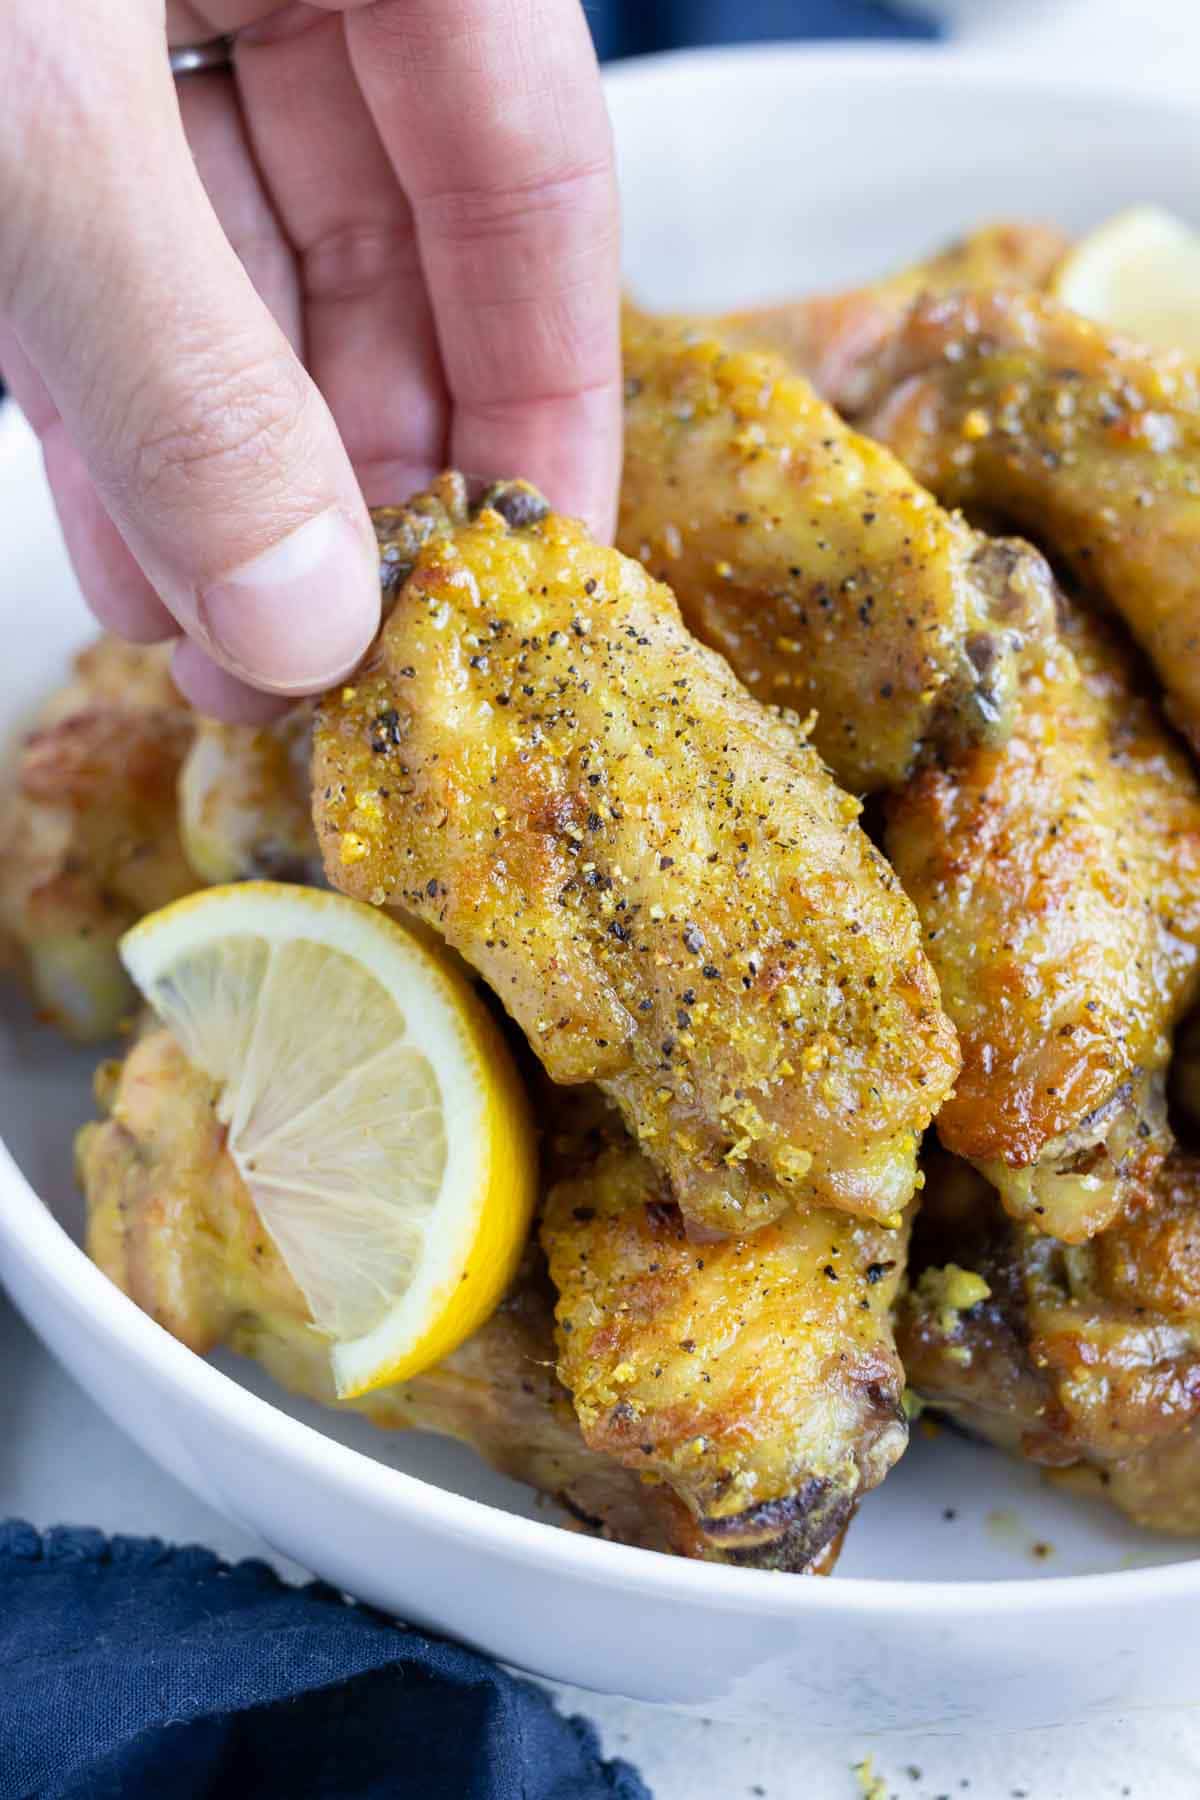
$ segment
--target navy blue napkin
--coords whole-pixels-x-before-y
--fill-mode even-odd
[[[602,1760],[594,1731],[585,1720],[560,1717],[544,1692],[462,1647],[396,1625],[321,1584],[289,1589],[263,1562],[226,1565],[207,1550],[60,1526],[43,1534],[17,1520],[0,1525],[0,1800],[651,1800],[648,1789],[628,1763]]]

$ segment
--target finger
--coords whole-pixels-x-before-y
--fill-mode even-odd
[[[0,324],[0,367],[15,399],[40,439],[44,465],[68,554],[83,595],[101,626],[135,643],[150,643],[174,636],[178,628],[138,566],[109,517],[43,383],[10,330]]]
[[[71,57],[84,72],[69,108],[31,106],[12,133],[0,111],[0,290],[7,311],[126,542],[173,615],[227,669],[254,684],[290,694],[325,686],[352,668],[376,628],[379,604],[375,545],[365,506],[329,412],[225,240],[189,155],[160,39],[141,25],[142,9],[72,9],[73,28],[55,39],[57,57]]]
[[[177,636],[179,627],[136,562],[109,515],[80,454],[60,419],[42,437],[44,465],[68,554],[87,604],[102,627],[129,642],[149,644]]]
[[[179,84],[180,108],[187,139],[201,179],[226,236],[251,281],[299,355],[304,355],[300,294],[295,259],[264,187],[245,131],[233,79],[228,73],[191,76]]]
[[[308,366],[332,411],[369,501],[397,501],[424,484],[445,461],[448,407],[433,322],[415,239],[412,214],[366,108],[350,63],[341,18],[295,7],[238,39],[237,76],[254,153],[301,265]]]
[[[611,137],[591,41],[578,0],[512,0],[502,7],[486,0],[377,0],[348,12],[345,23],[353,66],[395,170],[411,201],[453,407],[451,459],[478,474],[524,474],[542,486],[556,506],[581,514],[606,535],[611,528],[619,459],[620,416],[618,218]]]
[[[177,642],[172,655],[172,676],[181,693],[196,710],[207,716],[236,724],[266,724],[279,717],[288,710],[292,702],[281,696],[262,692],[243,683],[211,659],[199,645],[185,637]]]

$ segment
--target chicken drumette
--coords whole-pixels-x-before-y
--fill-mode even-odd
[[[692,1220],[736,1233],[765,1223],[791,1206],[828,1205],[879,1220],[897,1218],[914,1190],[916,1141],[952,1084],[959,1057],[907,898],[857,823],[858,804],[839,791],[793,721],[751,699],[720,658],[689,637],[670,592],[517,483],[497,491],[471,514],[460,481],[451,478],[398,524],[390,616],[367,664],[320,708],[314,756],[314,806],[328,877],[338,888],[378,905],[399,905],[429,922],[489,981],[556,1082],[600,1081]],[[411,544],[413,517],[428,541]]]
[[[1103,1495],[1140,1524],[1176,1534],[1200,1532],[1200,1163],[1177,1151],[1153,1176],[1136,1187],[1124,1217],[1086,1245],[1070,1247],[1007,1219],[979,1174],[941,1152],[929,1161],[926,1193],[914,1242],[914,1281],[899,1314],[898,1337],[910,1381],[923,1397],[966,1427],[1011,1452],[1070,1474],[1073,1481]]]
[[[892,1311],[906,1262],[907,1224],[891,1230],[821,1209],[794,1210],[748,1237],[700,1244],[690,1241],[666,1180],[621,1129],[599,1126],[582,1152],[577,1141],[548,1197],[540,1234],[557,1296],[558,1373],[572,1393],[584,1440],[593,1451],[670,1490],[682,1501],[690,1532],[677,1535],[689,1553],[790,1570],[805,1568],[836,1543],[861,1496],[880,1482],[905,1448],[904,1377],[892,1337]]]

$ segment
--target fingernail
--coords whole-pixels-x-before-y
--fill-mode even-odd
[[[264,552],[201,591],[198,601],[199,618],[212,651],[230,670],[257,687],[288,693],[316,692],[341,678],[358,662],[378,626],[380,606],[377,557],[351,520],[339,508],[331,508],[303,525]]]

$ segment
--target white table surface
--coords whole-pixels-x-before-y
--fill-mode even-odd
[[[1064,1728],[1016,1736],[862,1739],[846,1743],[808,1740],[786,1727],[734,1727],[564,1688],[556,1690],[564,1707],[585,1712],[598,1724],[607,1752],[627,1756],[639,1766],[659,1800],[854,1800],[862,1791],[852,1766],[870,1753],[890,1795],[916,1800],[1196,1800],[1200,1792],[1200,1715],[1156,1712],[1083,1729]],[[264,1545],[208,1508],[149,1461],[121,1435],[41,1348],[0,1295],[0,1515],[21,1515],[42,1526],[62,1521],[207,1544],[229,1558],[264,1554]],[[944,0],[945,12],[959,15],[965,42],[1012,50],[1041,64],[1200,89],[1200,0]]]

